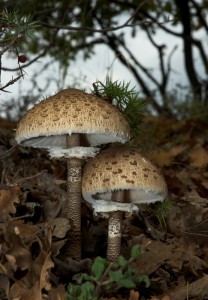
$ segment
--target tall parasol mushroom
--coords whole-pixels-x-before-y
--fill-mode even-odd
[[[66,217],[71,221],[73,230],[71,234],[72,239],[70,249],[70,255],[77,259],[80,259],[81,253],[80,230],[81,232],[81,189],[82,163],[85,158],[92,157],[99,151],[93,146],[115,142],[119,142],[123,143],[130,138],[130,129],[126,120],[117,108],[95,96],[86,93],[77,89],[69,88],[58,93],[42,101],[29,110],[19,123],[17,127],[16,136],[17,143],[23,146],[48,149],[50,156],[54,158],[66,158],[68,174],[67,181],[67,201],[65,209]]]
[[[107,258],[111,261],[116,261],[120,255],[121,233],[121,222],[123,212],[133,212],[138,211],[138,205],[144,203],[151,203],[164,200],[167,194],[167,187],[164,179],[157,168],[149,161],[140,154],[136,150],[128,148],[124,146],[119,146],[115,147],[111,147],[101,152],[94,158],[88,161],[84,168],[83,174],[82,191],[84,199],[92,205],[95,213],[107,214],[109,218],[108,233]]]

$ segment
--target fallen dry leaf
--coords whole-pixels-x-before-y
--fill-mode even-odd
[[[51,285],[48,280],[49,279],[49,275],[48,273],[51,268],[54,267],[54,264],[52,260],[51,261],[51,257],[50,253],[46,254],[46,253],[41,252],[41,255],[38,257],[43,256],[38,261],[39,263],[43,261],[43,262],[40,267],[41,267],[40,278],[40,287],[41,291],[44,287],[45,290],[50,290],[51,286]],[[37,265],[37,261],[36,259],[36,263]]]
[[[55,257],[60,254],[60,251],[61,249],[67,241],[67,239],[63,240],[57,241],[52,242],[50,249],[51,251],[52,256]]]
[[[45,252],[41,250],[39,254],[35,260],[31,260],[31,263],[30,268],[27,274],[21,279],[21,283],[29,289],[31,289],[35,287],[35,289],[39,289],[40,294],[43,288],[47,291],[51,289],[51,285],[49,281],[49,271],[54,265],[54,264],[51,259],[50,253],[45,253]]]
[[[9,293],[10,284],[8,276],[5,274],[0,274],[0,297],[1,297],[0,299],[8,299]]]
[[[154,153],[150,154],[150,158],[153,162],[159,164],[157,165],[166,166],[170,166],[174,160],[176,156],[182,153],[186,150],[186,146],[178,145],[180,146],[176,146],[168,150],[161,150]]]
[[[12,222],[8,224],[7,229],[4,234],[5,234],[5,239],[9,245],[8,249],[9,250],[5,251],[5,256],[10,264],[10,265],[15,272],[17,269],[21,270],[25,270],[29,268],[31,260],[31,253],[28,246],[25,245],[19,232],[16,232],[15,227],[15,223]],[[5,249],[6,250],[6,244],[4,247]]]
[[[139,292],[134,290],[132,290],[131,289],[130,294],[129,300],[139,300]]]
[[[165,263],[173,263],[173,260],[175,260],[180,264],[178,265],[177,263],[177,268],[181,268],[181,259],[182,253],[179,251],[175,251],[174,246],[172,245],[168,245],[158,241],[152,241],[152,243],[151,243],[146,247],[144,252],[140,259],[137,260],[134,264],[134,265],[138,271],[138,275],[142,275],[144,274],[149,275],[151,274],[161,266]]]
[[[7,189],[0,189],[0,212],[1,210],[0,221],[1,219],[5,220],[5,218],[10,219],[11,219],[9,215],[9,214],[13,214],[16,212],[16,208],[14,204],[20,202],[19,197],[21,195],[21,191],[19,187],[16,185],[13,186]]]
[[[164,296],[160,299],[163,300],[171,300],[169,296]]]
[[[11,286],[9,293],[9,299],[20,300],[43,300],[41,290],[39,284],[39,282],[36,282],[34,286],[30,289],[29,289],[20,283],[16,282]]]
[[[187,282],[182,286],[175,287],[171,292],[168,291],[165,293],[169,295],[172,300],[172,298],[175,300],[185,300],[188,298],[187,297],[191,299],[203,299],[203,300],[207,299],[208,295],[208,275],[204,275],[204,276],[197,280],[191,283]]]
[[[49,292],[48,296],[48,300],[61,300],[65,299],[66,294],[64,285],[60,285],[55,288],[52,288]]]
[[[34,225],[30,224],[25,224],[23,220],[15,220],[11,222],[11,224],[14,228],[14,230],[15,234],[20,236],[22,241],[24,241],[24,243],[28,243],[28,242],[32,243],[36,237],[36,236],[39,232],[41,228],[41,226]]]
[[[52,235],[58,238],[64,238],[66,236],[66,232],[71,228],[71,226],[68,219],[59,217],[60,218],[56,218],[50,221],[50,225],[52,229]]]
[[[173,300],[169,298],[171,297],[167,296],[163,296],[162,298],[154,297],[153,297],[149,300]]]
[[[206,166],[208,163],[208,151],[203,148],[204,147],[198,146],[195,148],[193,148],[189,154],[190,160],[190,165],[193,167],[201,168]]]

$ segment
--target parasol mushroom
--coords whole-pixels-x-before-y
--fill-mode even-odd
[[[151,203],[164,200],[167,194],[167,187],[164,179],[157,168],[148,160],[135,150],[124,146],[118,146],[116,147],[111,147],[101,152],[94,158],[88,161],[85,166],[83,171],[82,192],[84,199],[91,204],[95,213],[100,213],[105,215],[109,218],[108,233],[107,259],[115,262],[120,254],[121,236],[121,223],[123,212],[138,212],[138,205],[144,203]]]
[[[29,110],[19,123],[17,127],[16,136],[17,143],[23,146],[48,149],[49,153],[52,158],[67,158],[67,200],[65,210],[66,217],[71,221],[73,231],[71,235],[73,235],[71,248],[71,252],[76,259],[80,259],[81,251],[80,235],[81,233],[81,187],[82,163],[85,158],[93,157],[99,150],[93,146],[115,142],[119,142],[123,143],[130,138],[130,129],[126,120],[122,114],[116,107],[97,97],[86,93],[77,89],[69,88],[58,93],[42,101]]]

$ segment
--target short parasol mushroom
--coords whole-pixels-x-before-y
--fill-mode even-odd
[[[164,200],[167,194],[167,187],[164,179],[157,168],[148,160],[135,150],[124,146],[119,146],[115,147],[111,147],[101,152],[94,158],[88,161],[84,168],[82,186],[82,193],[85,200],[92,205],[95,213],[100,213],[109,216],[107,253],[107,259],[115,262],[120,254],[121,236],[121,223],[123,212],[134,212],[138,211],[138,205],[144,203],[152,203]]]
[[[42,101],[29,110],[19,123],[16,132],[16,140],[19,145],[32,147],[48,149],[50,156],[54,158],[67,158],[67,197],[65,211],[65,215],[71,222],[73,230],[71,234],[72,239],[70,251],[76,259],[80,259],[81,253],[81,244],[80,240],[81,228],[81,188],[82,166],[83,159],[95,156],[99,149],[93,146],[105,144],[117,141],[123,143],[130,138],[130,129],[128,123],[122,114],[117,108],[97,97],[86,93],[77,89],[69,88],[58,93]]]

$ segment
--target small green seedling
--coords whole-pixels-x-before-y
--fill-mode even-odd
[[[97,300],[101,299],[101,296],[106,294],[110,292],[114,292],[122,288],[130,289],[135,288],[141,283],[144,283],[147,288],[151,284],[147,275],[138,276],[136,271],[132,265],[133,262],[140,258],[143,252],[142,251],[140,245],[135,245],[131,251],[131,257],[127,260],[121,255],[116,263],[108,262],[105,258],[97,257],[93,263],[91,275],[84,273],[79,276],[76,283],[69,283],[67,290],[68,290],[66,300]]]

